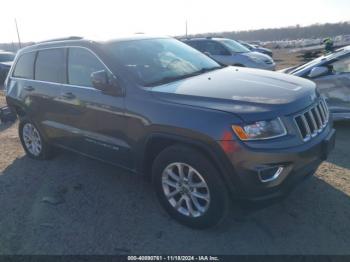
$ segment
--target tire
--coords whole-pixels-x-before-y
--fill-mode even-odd
[[[203,229],[212,227],[220,223],[225,217],[229,209],[230,198],[227,189],[222,180],[219,173],[210,160],[197,150],[190,147],[179,145],[173,145],[163,150],[155,159],[152,168],[152,177],[153,185],[159,201],[163,208],[167,211],[169,215],[182,224],[197,229]],[[182,169],[184,174],[183,183],[174,181],[181,181],[179,169]],[[174,174],[178,176],[175,180]],[[180,201],[181,205],[176,206]]]
[[[44,160],[48,159],[53,155],[51,154],[52,150],[50,144],[47,142],[35,124],[28,120],[22,120],[19,125],[19,135],[22,146],[26,153],[28,157],[38,160]]]

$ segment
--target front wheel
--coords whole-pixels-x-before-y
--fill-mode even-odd
[[[51,155],[51,148],[49,144],[44,140],[44,138],[35,124],[29,121],[25,120],[19,124],[19,136],[23,147],[26,153],[30,158],[44,160],[44,159],[48,159]]]
[[[179,145],[175,145],[163,150],[155,160],[153,166],[153,183],[159,200],[161,204],[170,215],[182,224],[195,228],[203,229],[217,225],[224,217],[227,213],[229,204],[229,198],[226,187],[223,183],[219,173],[209,159],[198,151],[189,147]]]

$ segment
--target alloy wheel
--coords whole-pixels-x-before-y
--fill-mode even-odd
[[[193,167],[185,163],[176,162],[178,163],[172,163],[165,168],[162,174],[162,186],[165,197],[173,208],[183,215],[191,217],[200,217],[208,210],[210,203],[210,194],[208,185],[202,175]]]
[[[23,127],[23,129],[22,134],[24,143],[26,148],[31,154],[35,156],[39,156],[42,150],[42,143],[40,135],[38,131],[34,125],[30,123],[25,123]]]

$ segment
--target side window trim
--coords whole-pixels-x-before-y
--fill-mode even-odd
[[[66,63],[67,77],[67,84],[68,86],[84,88],[95,90],[100,90],[96,88],[91,86],[78,85],[70,84],[69,81],[69,55],[70,49],[75,48],[86,50],[88,52],[99,61],[104,68],[107,72],[107,73],[111,75],[111,77],[115,77],[115,75],[103,61],[94,51],[89,48],[82,46],[67,46],[67,58]]]
[[[110,74],[114,75],[114,74],[109,68],[103,61],[94,51],[89,48],[82,46],[68,46],[65,48],[78,48],[87,50],[89,52],[99,60],[99,61],[105,68]]]
[[[36,68],[36,63],[38,55],[38,51],[34,51],[35,53],[34,61],[33,66],[33,80],[35,80]]]
[[[69,49],[71,49],[67,47],[66,49],[65,56],[65,69],[66,77],[65,82],[66,80],[66,85],[69,85],[69,74],[68,69],[69,71],[68,67],[69,59]]]
[[[98,59],[98,61],[102,63],[102,64],[108,72],[110,74],[115,77],[116,77],[114,73],[112,71],[94,51],[87,47],[75,45],[71,45],[73,46],[52,47],[43,48],[39,48],[36,50],[29,51],[25,52],[22,53],[21,56],[25,54],[31,53],[35,53],[35,58],[33,66],[33,79],[27,79],[27,80],[53,84],[61,85],[61,83],[57,83],[48,81],[36,80],[35,77],[36,72],[35,71],[36,63],[38,55],[38,52],[44,50],[57,49],[62,48],[60,49],[78,48],[85,49]],[[99,90],[94,87],[81,86],[69,84],[68,81],[68,73],[67,71],[66,76],[66,83],[64,83],[64,85],[73,86],[71,87],[85,88],[95,90]],[[13,75],[15,70],[14,70],[17,64],[20,57],[20,55],[17,59],[16,57],[15,64],[16,64],[13,68],[11,74],[10,73],[11,78],[18,79],[24,79]],[[69,50],[65,52],[66,57],[65,66],[66,70],[68,71],[68,54]]]
[[[68,83],[66,81],[66,69],[65,71],[66,65],[65,57],[66,55],[66,49],[68,49],[64,46],[57,46],[59,47],[44,48],[33,51],[36,52],[34,62],[34,71],[33,80],[36,81],[53,84],[60,84],[60,85]],[[40,52],[48,51],[49,50],[62,50],[63,52],[63,59],[64,57],[63,66],[63,83],[50,81],[46,80],[40,80],[36,79],[36,74],[37,60]]]

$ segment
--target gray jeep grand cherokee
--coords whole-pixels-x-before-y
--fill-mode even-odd
[[[305,177],[312,174],[334,146],[334,131],[331,118],[326,104],[316,91],[314,83],[304,79],[279,73],[228,66],[224,68],[202,53],[172,38],[140,35],[106,42],[94,42],[74,37],[40,43],[19,51],[6,81],[7,102],[20,118],[19,135],[23,146],[28,156],[35,159],[45,159],[49,157],[53,146],[65,148],[124,168],[132,172],[150,176],[160,202],[169,214],[180,222],[191,227],[203,228],[215,225],[223,218],[230,205],[230,198],[257,200],[279,196]]]

